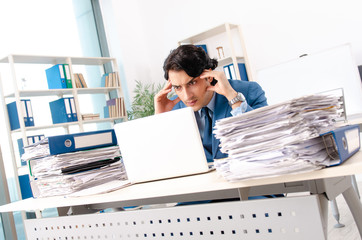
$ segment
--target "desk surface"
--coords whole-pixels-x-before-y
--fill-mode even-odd
[[[362,151],[359,151],[349,159],[341,165],[305,173],[292,174],[258,179],[252,179],[235,182],[229,182],[218,176],[215,171],[203,174],[156,181],[146,183],[136,184],[109,193],[78,197],[65,197],[61,196],[35,199],[31,198],[16,202],[0,206],[0,212],[20,211],[41,210],[48,208],[98,204],[109,203],[115,203],[130,202],[141,199],[145,200],[152,199],[168,198],[178,202],[177,197],[199,193],[216,192],[221,193],[228,190],[282,183],[311,180],[353,175],[362,173]]]

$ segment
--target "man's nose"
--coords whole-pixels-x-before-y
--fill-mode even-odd
[[[193,92],[188,89],[190,88],[185,88],[184,92],[185,94],[186,99],[188,99],[192,98],[193,94],[191,93]]]

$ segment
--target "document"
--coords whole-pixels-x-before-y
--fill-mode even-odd
[[[117,145],[117,141],[113,128],[108,130],[102,130],[70,134],[51,136],[49,136],[36,143],[24,147],[25,152],[22,156],[22,160],[25,161],[37,158],[44,157],[51,155],[65,154],[67,153],[86,150]]]
[[[259,178],[301,172],[311,171],[329,166],[331,159],[326,149],[333,147],[330,143],[326,143],[319,135],[336,127],[336,121],[342,118],[343,114],[343,98],[334,92],[328,93],[304,96],[281,103],[256,109],[238,116],[222,119],[216,122],[213,132],[216,138],[220,139],[221,152],[229,154],[227,159],[215,160],[215,167],[218,173],[230,181],[235,181],[248,178]]]
[[[103,189],[102,191],[111,191],[127,185],[128,178],[125,170],[120,151],[118,146],[113,146],[109,147],[99,148],[88,150],[55,155],[49,155],[45,157],[29,160],[30,176],[30,182],[34,197],[45,197],[61,195],[69,195],[79,191],[84,190],[82,194],[89,193],[98,193],[101,189],[99,186],[111,182],[119,183],[117,188],[114,184],[111,187]],[[92,190],[85,190],[87,189],[94,189]]]

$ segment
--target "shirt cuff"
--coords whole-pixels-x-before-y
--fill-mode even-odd
[[[232,116],[237,116],[242,114],[242,113],[246,112],[247,106],[247,102],[245,101],[243,102],[242,102],[240,106],[236,108],[231,111]]]

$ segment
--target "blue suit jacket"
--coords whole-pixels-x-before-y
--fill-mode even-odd
[[[247,103],[247,112],[260,107],[267,106],[267,100],[264,92],[258,83],[254,82],[235,80],[228,80],[235,91],[240,92],[245,96]],[[216,93],[215,100],[215,107],[212,121],[215,126],[215,121],[221,119],[232,116],[231,113],[232,108],[229,106],[227,98],[222,95]],[[212,141],[213,159],[225,158],[228,155],[221,152],[219,147],[220,141],[213,136]],[[187,107],[182,101],[181,101],[172,109],[174,110]],[[210,159],[207,160],[210,161]]]

